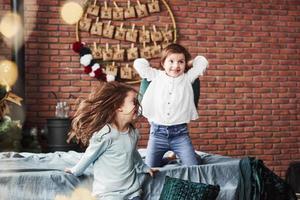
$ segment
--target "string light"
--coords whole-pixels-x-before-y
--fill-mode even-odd
[[[82,16],[84,11],[83,12],[83,7],[80,3],[73,1],[69,1],[62,6],[61,11],[61,16],[64,21],[69,24],[74,24],[78,22]]]
[[[0,75],[1,73],[0,80],[0,84],[5,86],[8,87],[12,87],[16,81],[18,77],[18,69],[15,63],[11,61],[7,60],[2,60],[4,61],[0,61]]]
[[[92,196],[91,192],[86,188],[80,188],[80,187],[75,189],[70,197],[67,197],[63,195],[57,195],[55,198],[55,200],[77,200],[81,199],[90,200],[96,200],[96,198]]]
[[[10,13],[5,14],[0,23],[0,32],[7,38],[11,38],[17,35],[20,30],[22,30],[22,25],[20,16],[15,13],[8,12]]]

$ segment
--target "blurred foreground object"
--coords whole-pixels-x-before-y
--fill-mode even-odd
[[[0,151],[20,151],[21,147],[21,138],[22,140],[21,127],[20,122],[11,120],[12,119],[8,116],[9,112],[9,108],[7,104],[8,101],[15,103],[18,105],[21,105],[22,98],[21,98],[14,94],[10,92],[8,87],[6,86],[0,85]]]
[[[23,28],[22,23],[21,17],[18,14],[9,12],[10,13],[5,14],[1,21],[0,22],[0,31],[5,37],[9,39],[18,35],[21,29]]]
[[[84,9],[82,5],[78,2],[73,1],[69,1],[62,6],[61,11],[61,16],[64,21],[69,24],[74,24],[78,22],[82,16],[83,14],[83,9]]]
[[[14,85],[17,80],[18,76],[18,70],[17,66],[14,62],[7,60],[2,60],[4,61],[0,61],[0,75],[1,73],[0,80],[0,85],[8,87],[7,90]]]
[[[21,128],[20,123],[16,121],[12,121],[7,115],[0,120],[0,151],[20,151],[21,149],[21,138],[22,140]]]

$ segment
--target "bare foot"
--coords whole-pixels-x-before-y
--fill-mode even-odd
[[[167,158],[169,161],[176,160],[176,158],[177,158],[175,153],[174,152],[170,152],[169,154],[168,152]]]

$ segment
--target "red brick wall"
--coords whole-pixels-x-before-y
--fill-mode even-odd
[[[251,0],[210,1],[206,0],[197,1],[173,0],[168,2],[174,13],[178,28],[179,42],[187,47],[193,56],[201,54],[208,58],[210,65],[205,76],[201,78],[201,98],[199,102],[199,110],[200,118],[190,124],[190,135],[197,150],[235,157],[254,156],[264,160],[266,164],[278,174],[283,176],[288,165],[291,161],[300,159],[300,104],[299,100],[300,94],[300,1],[296,0]],[[27,32],[32,31],[26,43],[26,68],[27,122],[32,125],[37,124],[41,126],[45,123],[46,118],[54,116],[55,105],[56,101],[50,92],[55,91],[60,98],[66,100],[74,105],[74,100],[70,99],[71,94],[77,96],[86,94],[89,90],[94,81],[82,72],[79,62],[79,56],[72,51],[71,45],[75,40],[75,27],[64,23],[59,17],[59,9],[64,1],[53,0],[49,1],[39,0],[35,1],[25,0],[25,25]],[[142,134],[141,146],[146,147],[148,135],[148,123],[143,119],[138,125]],[[156,20],[170,20],[166,17],[149,19],[150,23]],[[91,42],[86,34],[82,34],[86,41]]]
[[[2,34],[0,32],[0,61],[6,59],[10,59],[11,57],[11,51],[9,43],[4,38]],[[6,13],[10,11],[10,6],[7,0],[0,0],[0,19],[2,19],[2,18]]]

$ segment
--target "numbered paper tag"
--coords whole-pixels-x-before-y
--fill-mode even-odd
[[[124,20],[124,9],[122,8],[113,8],[113,19],[116,20],[120,20],[120,21]]]
[[[113,57],[113,50],[111,49],[107,49],[109,50],[105,49],[102,53],[103,53],[103,60],[106,61],[111,61]]]
[[[94,16],[98,16],[99,15],[100,7],[96,5],[90,5],[87,10],[87,13]]]
[[[141,17],[145,17],[149,15],[149,14],[148,12],[145,4],[140,4],[138,0],[138,5],[135,6],[135,11],[136,9],[137,16],[141,18]]]
[[[115,50],[114,48],[113,59],[115,61],[124,61],[124,56],[125,50],[124,49],[120,49],[116,48]]]
[[[115,27],[111,25],[107,24],[105,26],[104,24],[103,35],[103,36],[109,38],[113,38],[114,30]]]
[[[129,29],[131,30],[127,30],[126,35],[126,41],[135,42],[133,43],[137,42],[138,32],[138,30],[133,30]]]
[[[120,70],[120,77],[123,79],[132,79],[132,68],[127,65],[125,67],[121,67]]]
[[[153,13],[160,12],[159,1],[153,0],[155,1],[151,1],[153,2],[147,4],[148,9],[150,13]]]
[[[104,19],[112,19],[112,8],[106,7],[108,8],[102,7],[101,8],[101,18]]]
[[[79,28],[81,31],[85,31],[89,32],[91,27],[92,21],[92,19],[88,18],[84,18],[80,20],[79,24]]]
[[[130,7],[125,8],[124,13],[124,17],[125,19],[134,18],[136,17],[135,11],[134,7],[130,6]]]
[[[161,46],[159,45],[155,45],[151,47],[151,56],[152,58],[156,58],[161,56]]]
[[[93,48],[92,53],[94,59],[102,59],[102,57],[103,59],[102,52],[101,48]]]
[[[91,34],[96,35],[102,36],[100,35],[102,35],[103,27],[103,23],[99,22],[95,23],[94,23],[91,28]]]
[[[130,60],[134,60],[134,59],[138,58],[138,48],[137,47],[133,47],[127,50],[127,59]]]
[[[136,80],[140,79],[140,76],[139,75],[133,67],[132,74],[132,79],[135,80]]]
[[[146,30],[139,30],[139,42],[141,43],[145,43],[143,42],[147,43],[150,43],[150,31]]]
[[[151,55],[151,49],[148,45],[147,47],[144,47],[140,49],[140,55],[142,58],[151,59],[152,58]]]
[[[107,65],[106,68],[105,73],[111,75],[116,76],[118,71],[118,68],[114,65]]]
[[[166,31],[162,31],[163,39],[165,41],[172,41],[173,39],[173,31],[172,30],[168,30]]]
[[[126,29],[125,29],[118,27],[116,29],[114,38],[118,40],[125,40],[126,33]]]
[[[159,31],[151,31],[151,40],[155,42],[159,42],[163,40],[162,33]]]

